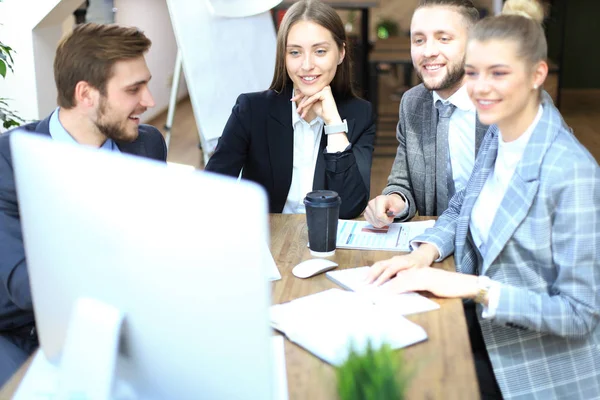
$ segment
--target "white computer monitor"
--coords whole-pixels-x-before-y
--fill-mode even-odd
[[[41,348],[50,361],[59,366],[72,311],[79,298],[91,298],[118,309],[125,316],[115,381],[125,379],[135,391],[135,398],[166,399],[269,399],[272,395],[269,319],[270,285],[265,278],[264,243],[268,241],[267,199],[263,190],[253,184],[202,172],[192,173],[140,158],[55,142],[37,135],[14,133],[11,138],[12,154],[37,327]]]

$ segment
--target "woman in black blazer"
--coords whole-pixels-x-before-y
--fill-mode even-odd
[[[273,213],[304,213],[302,200],[309,190],[324,189],[337,191],[341,197],[340,218],[348,219],[359,216],[366,206],[369,198],[370,176],[375,126],[370,103],[357,97],[352,89],[350,59],[347,53],[347,41],[342,21],[333,9],[319,1],[305,0],[296,3],[287,11],[278,32],[276,63],[273,81],[269,90],[239,96],[214,153],[206,166],[206,170],[238,177],[241,170],[243,178],[259,183],[266,189],[269,199],[269,210]]]

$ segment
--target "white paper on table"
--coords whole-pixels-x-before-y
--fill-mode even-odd
[[[284,333],[289,340],[305,348],[319,358],[335,366],[341,365],[347,358],[351,346],[361,354],[369,342],[376,348],[387,342],[392,349],[402,348],[427,339],[427,335],[423,328],[397,313],[391,313],[388,307],[375,304],[362,294],[335,289],[330,289],[325,291],[293,300],[287,303],[274,305],[270,308],[271,326]]]
[[[399,251],[410,251],[410,241],[435,224],[433,220],[411,222],[393,223],[386,227],[382,228],[376,228],[365,221],[339,220],[338,225],[336,248]]]
[[[274,281],[279,280],[281,279],[281,275],[269,249],[268,245],[265,245],[265,261],[267,269],[267,273],[269,281]]]
[[[372,302],[382,307],[388,307],[392,313],[398,313],[402,315],[407,315],[440,309],[440,305],[426,297],[414,292],[395,294],[389,293],[383,290],[387,282],[380,287],[375,287],[366,284],[365,280],[370,266],[361,267],[330,271],[326,272],[326,277],[343,288],[347,290],[358,292],[370,298]]]
[[[56,394],[58,389],[58,383],[59,369],[47,360],[42,350],[38,350],[33,360],[15,394],[13,400],[32,400],[43,399],[45,400],[53,398]]]
[[[288,400],[288,395],[287,374],[285,358],[284,337],[282,336],[273,336],[272,339],[273,369],[273,398],[277,400]]]

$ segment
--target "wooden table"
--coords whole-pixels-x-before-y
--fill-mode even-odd
[[[411,316],[408,318],[423,327],[429,336],[427,341],[404,349],[404,358],[408,366],[417,370],[407,393],[409,399],[435,399],[456,400],[479,399],[479,393],[462,304],[460,299],[433,299],[442,307],[438,310]],[[323,274],[304,280],[294,277],[290,270],[301,261],[312,258],[307,247],[307,230],[304,215],[288,215],[274,214],[270,216],[271,236],[271,250],[282,276],[281,280],[273,283],[272,298],[274,305],[332,288],[338,287]],[[300,347],[286,340],[285,349],[289,395],[290,400],[336,399],[336,386],[334,368],[320,360]],[[332,259],[339,264],[338,269],[369,265],[379,260],[386,259],[399,253],[380,251],[338,250]],[[453,259],[448,259],[435,266],[449,270],[454,270]]]
[[[433,299],[441,305],[440,310],[409,316],[412,321],[422,326],[430,337],[427,341],[404,349],[404,361],[416,371],[408,391],[408,399],[424,399],[467,400],[480,398],[461,300],[455,299]],[[311,258],[307,244],[307,230],[304,215],[290,215],[274,214],[270,216],[271,236],[271,251],[283,278],[272,285],[272,300],[275,305],[337,286],[322,274],[305,280],[294,277],[290,270],[301,261]],[[285,347],[289,400],[303,400],[336,399],[336,386],[334,369],[300,347],[286,340]],[[399,253],[380,251],[338,250],[332,259],[342,268],[370,265],[376,261],[388,258]],[[0,391],[0,400],[11,398],[31,362],[32,357]],[[453,260],[447,260],[436,266],[450,270],[454,269]]]

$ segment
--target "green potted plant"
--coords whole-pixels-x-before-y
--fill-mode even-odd
[[[394,36],[398,36],[400,31],[399,25],[396,21],[389,19],[381,19],[376,26],[376,30],[378,38],[382,39],[386,39]]]
[[[5,129],[8,129],[12,127],[19,126],[25,121],[21,118],[9,108],[8,99],[0,96],[0,121]],[[4,79],[6,79],[7,71],[14,72],[14,61],[11,53],[15,51],[11,47],[0,41],[0,76]]]
[[[336,371],[338,393],[340,400],[384,400],[393,399],[400,400],[405,398],[405,394],[409,379],[409,375],[402,363],[402,354],[400,350],[392,350],[388,344],[384,344],[376,349],[369,340],[365,352],[358,352],[352,345],[348,358]]]

